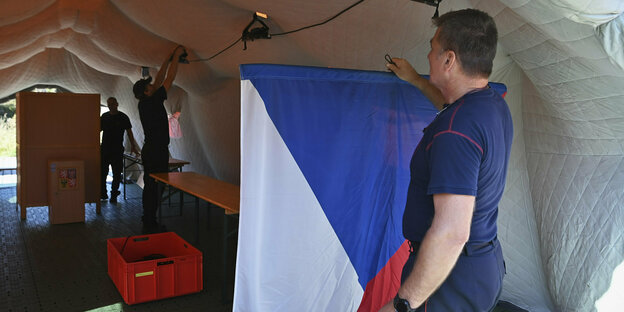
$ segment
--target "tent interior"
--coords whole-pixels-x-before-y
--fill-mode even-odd
[[[319,0],[315,1],[255,0],[89,0],[20,0],[0,3],[0,99],[37,84],[56,85],[75,93],[100,93],[102,105],[110,95],[118,98],[119,108],[130,117],[137,142],[144,140],[132,84],[141,77],[141,67],[148,66],[152,75],[177,44],[186,46],[190,63],[181,65],[165,105],[169,114],[180,113],[178,120],[183,137],[170,140],[171,156],[191,161],[190,170],[235,184],[240,184],[240,64],[267,63],[385,71],[385,54],[408,59],[419,73],[428,74],[427,52],[435,30],[431,22],[435,7],[409,0]],[[505,193],[499,208],[499,238],[504,250],[507,267],[502,299],[530,311],[607,311],[622,306],[624,287],[624,156],[624,36],[624,2],[609,0],[442,0],[439,13],[471,7],[488,12],[498,24],[499,44],[491,81],[504,83],[508,89],[506,97],[514,119],[515,134]],[[237,41],[257,10],[269,15],[265,22],[272,37],[245,42]],[[325,24],[286,34],[280,34],[325,21],[355,3],[353,7]]]

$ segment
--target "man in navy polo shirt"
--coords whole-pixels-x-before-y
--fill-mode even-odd
[[[496,51],[497,37],[496,25],[488,14],[477,10],[467,9],[446,13],[433,21],[438,28],[431,42],[431,50],[428,55],[430,67],[430,81],[420,77],[407,61],[396,58],[386,66],[400,77],[421,89],[441,111],[425,130],[424,134],[413,155],[410,166],[411,178],[403,220],[403,235],[410,241],[411,253],[403,269],[402,283],[395,298],[384,307],[381,311],[492,311],[500,295],[505,271],[501,248],[497,239],[497,225],[498,205],[503,193],[513,134],[513,126],[508,106],[501,96],[487,85]]]

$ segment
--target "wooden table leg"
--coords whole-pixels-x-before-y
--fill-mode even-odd
[[[227,277],[227,255],[228,249],[227,251],[228,227],[228,217],[224,211],[223,218],[223,243],[222,266],[223,277],[222,282],[222,302],[225,303],[227,299],[226,300]]]
[[[162,188],[161,184],[158,180],[154,180],[156,181],[157,188],[155,193],[157,206],[156,207],[157,211],[158,209],[158,222],[159,226],[162,226],[162,213],[161,196],[162,196],[161,192]]]
[[[126,181],[127,177],[126,176],[126,172],[125,157],[122,157],[123,165],[122,175],[123,189],[123,199],[126,200],[127,200],[126,193]]]
[[[200,224],[199,220],[199,198],[197,197],[195,197],[196,218],[196,244],[200,243],[199,242],[199,229],[200,231],[199,224]]]

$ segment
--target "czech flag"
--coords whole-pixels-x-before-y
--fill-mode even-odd
[[[280,65],[251,64],[241,66],[241,200],[233,311],[376,311],[394,296],[400,284],[401,271],[408,255],[408,246],[402,234],[402,218],[410,176],[409,165],[412,154],[422,135],[423,130],[436,115],[437,110],[417,89],[389,72],[379,72]]]

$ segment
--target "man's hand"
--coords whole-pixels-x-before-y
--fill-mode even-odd
[[[400,58],[392,58],[392,60],[396,65],[389,63],[386,64],[386,67],[397,75],[401,79],[412,84],[416,84],[417,79],[421,77],[406,59]]]
[[[432,84],[426,79],[421,76],[416,71],[409,62],[401,58],[392,58],[392,61],[396,64],[388,63],[387,62],[386,67],[397,75],[401,79],[415,86],[431,101],[438,110],[441,110],[446,102],[440,90]]]

